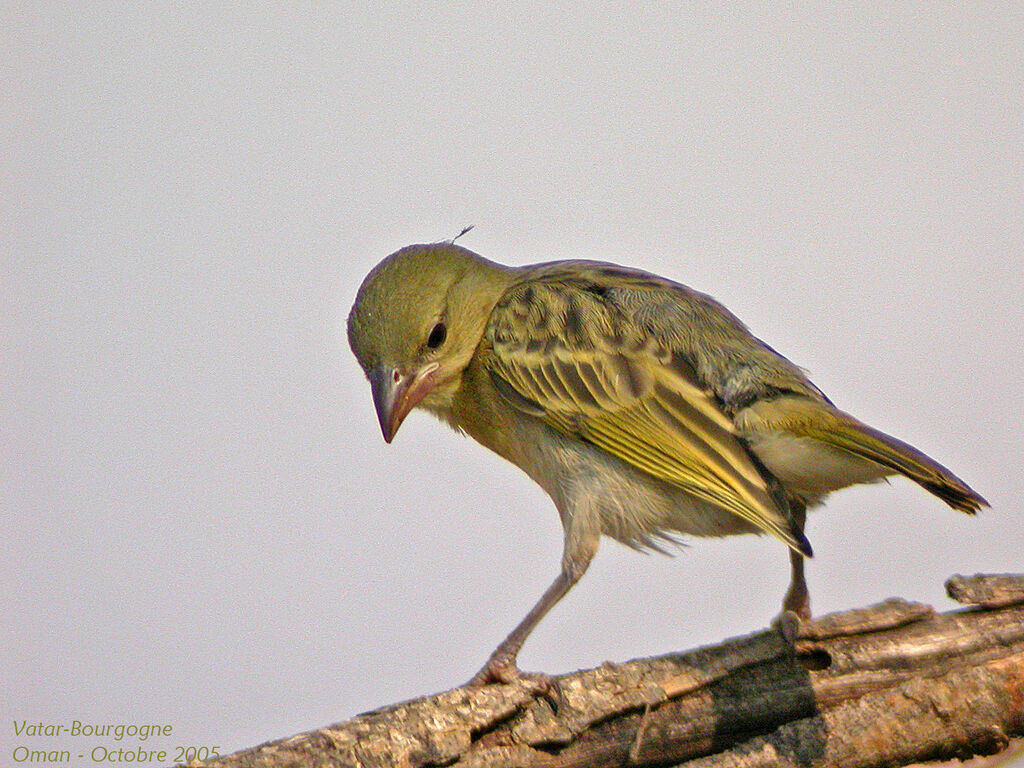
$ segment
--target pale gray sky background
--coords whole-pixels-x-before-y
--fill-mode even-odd
[[[1023,569],[1024,374],[1024,11],[1019,3],[719,4],[447,4],[7,3],[0,13],[2,335],[0,509],[3,521],[0,764],[17,744],[82,751],[106,740],[16,738],[12,722],[169,723],[174,735],[154,745],[217,745],[224,752],[342,719],[378,705],[443,689],[466,681],[557,572],[561,539],[554,506],[523,474],[424,415],[411,417],[392,446],[382,443],[366,384],[344,340],[344,321],[361,278],[383,256],[407,243],[445,239],[474,224],[461,244],[512,265],[564,258],[601,258],[649,269],[716,295],[770,344],[806,368],[837,404],[945,462],[993,503],[978,519],[961,516],[907,481],[846,491],[810,519],[810,584],[817,612],[861,606],[896,594],[950,608],[941,586],[948,574]],[[525,645],[522,667],[554,673],[704,644],[766,626],[778,609],[787,578],[787,554],[776,540],[697,541],[673,558],[638,555],[607,541],[584,579]]]

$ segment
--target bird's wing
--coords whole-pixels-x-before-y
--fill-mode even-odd
[[[485,335],[490,347],[485,365],[496,388],[513,406],[540,419],[559,432],[590,443],[650,475],[731,512],[807,555],[810,547],[774,499],[749,452],[737,438],[733,422],[720,409],[713,394],[701,387],[687,358],[648,332],[614,301],[601,284],[555,276],[532,279],[512,288],[494,309]]]

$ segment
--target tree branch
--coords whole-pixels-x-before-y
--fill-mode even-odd
[[[714,768],[900,766],[922,761],[993,754],[1005,750],[1011,738],[1024,736],[1024,574],[950,578],[946,591],[969,608],[938,615],[927,605],[893,599],[869,608],[826,616],[802,625],[794,650],[772,629],[692,651],[604,666],[558,677],[550,689],[531,681],[477,688],[465,687],[379,709],[331,726],[266,744],[199,765],[221,768],[282,768],[318,766],[428,768],[663,766]]]

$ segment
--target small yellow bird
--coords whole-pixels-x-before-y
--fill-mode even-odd
[[[835,407],[798,367],[751,334],[738,319],[714,299],[665,278],[608,263],[568,260],[516,268],[499,265],[450,242],[408,246],[382,260],[363,281],[348,320],[349,344],[368,378],[384,439],[390,443],[410,410],[421,406],[522,469],[552,497],[564,527],[564,546],[560,574],[472,680],[477,684],[515,679],[517,653],[534,627],[584,574],[604,534],[632,547],[658,549],[681,533],[700,537],[769,532],[790,547],[792,578],[782,607],[793,621],[811,616],[802,560],[812,552],[803,530],[806,510],[835,490],[901,473],[960,511],[973,514],[988,503],[951,472],[915,448],[866,425]]]

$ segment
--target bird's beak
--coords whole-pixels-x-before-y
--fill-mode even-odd
[[[382,366],[376,369],[370,377],[373,400],[384,439],[387,443],[391,443],[400,426],[407,415],[434,387],[433,375],[439,366],[437,362],[432,362],[409,374],[404,374],[396,368]]]

